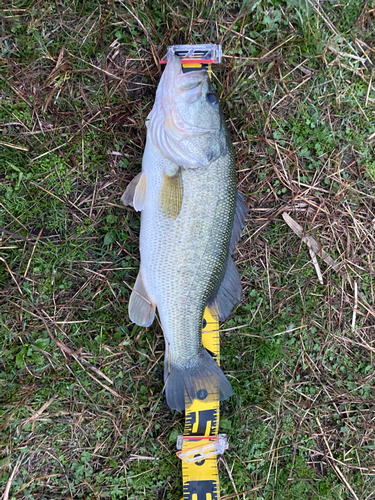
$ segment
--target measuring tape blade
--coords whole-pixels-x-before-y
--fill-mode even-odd
[[[184,437],[181,451],[187,455],[199,456],[201,450],[208,447],[210,440],[206,438],[218,436],[219,424],[219,390],[213,394],[206,395],[202,393],[200,400],[199,390],[196,397],[191,404],[187,405],[185,411],[185,422]],[[184,500],[220,500],[217,456],[188,463],[182,459],[183,487]],[[220,360],[219,326],[218,320],[212,316],[207,308],[205,309],[202,333],[203,346],[212,353],[214,358],[219,364]]]

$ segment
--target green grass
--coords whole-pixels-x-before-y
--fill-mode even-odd
[[[242,303],[221,328],[222,364],[235,389],[233,397],[222,404],[220,429],[229,435],[230,448],[219,462],[222,498],[308,500],[374,499],[374,381],[373,342],[375,318],[374,279],[375,90],[374,1],[320,2],[305,0],[208,1],[100,2],[39,2],[24,1],[5,2],[0,18],[0,385],[0,487],[10,499],[53,498],[180,499],[182,494],[181,465],[175,454],[175,438],[183,430],[184,416],[167,408],[163,391],[163,335],[157,323],[147,329],[132,324],[127,315],[129,292],[139,269],[139,216],[118,201],[127,184],[140,169],[146,134],[145,120],[151,109],[160,75],[151,51],[159,58],[171,44],[222,42],[225,57],[213,80],[226,116],[236,152],[239,188],[246,196],[250,214],[235,256],[245,291]],[[320,284],[307,246],[288,226],[281,215],[287,212],[341,265],[338,272],[317,257],[324,281]]]

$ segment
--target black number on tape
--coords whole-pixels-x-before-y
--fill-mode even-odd
[[[190,412],[186,415],[185,430],[185,435],[215,435],[215,427],[216,427],[218,418],[217,409],[208,409],[197,412]],[[205,434],[208,430],[209,434]]]
[[[189,481],[186,483],[184,483],[184,500],[218,500],[218,496],[217,483],[213,480],[202,480],[200,481]]]
[[[208,395],[208,391],[205,389],[201,389],[197,391],[197,398],[198,400],[202,400],[206,399]]]

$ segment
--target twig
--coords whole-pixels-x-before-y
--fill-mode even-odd
[[[339,36],[338,32],[336,30],[330,20],[325,17],[319,9],[311,0],[307,0],[309,4],[313,7],[314,11],[322,18],[327,25],[332,31],[336,36]]]
[[[372,68],[369,84],[367,90],[365,102],[365,106],[366,108],[368,104],[369,96],[370,92],[373,78],[374,74],[374,68]]]
[[[150,36],[150,35],[145,27],[138,17],[120,0],[119,1],[119,2],[136,20],[142,29],[146,36],[147,40],[150,45],[151,50],[154,61],[157,68],[160,69],[160,64],[158,59],[156,55],[155,47]]]
[[[288,225],[306,244],[310,245],[315,254],[320,256],[327,264],[335,270],[339,272],[341,267],[324,251],[322,247],[313,237],[309,235],[305,235],[302,227],[295,221],[290,217],[290,215],[284,212],[282,216],[284,220]]]
[[[309,241],[307,241],[307,245],[309,246],[309,250],[311,258],[317,274],[319,283],[322,284],[323,284],[323,279],[318,262],[316,256],[315,252],[313,250]]]
[[[37,237],[36,242],[33,247],[32,250],[31,255],[28,262],[24,275],[24,278],[26,278],[30,264],[32,259],[38,242],[41,235],[43,231],[43,228],[41,228]]]
[[[356,318],[358,307],[358,294],[357,281],[354,281],[354,297],[355,301],[353,311],[352,321],[352,325],[351,325],[353,332],[355,329]]]
[[[16,221],[28,232],[27,228],[20,222],[18,218],[15,217],[0,201],[0,206]]]
[[[0,257],[0,261],[2,261],[5,265],[11,277],[15,283],[19,291],[20,295],[22,295],[22,290],[21,290],[17,281],[7,263],[2,257]]]
[[[351,287],[354,288],[354,282],[345,268],[343,268],[323,250],[322,246],[310,235],[305,235],[303,228],[286,213],[284,212],[282,216],[284,220],[288,225],[305,243],[309,242],[315,254],[320,256],[328,265],[347,279]],[[375,311],[373,308],[362,295],[359,291],[357,291],[358,297],[358,303],[362,306],[375,317]]]
[[[334,53],[341,56],[354,59],[359,61],[363,63],[363,65],[366,61],[366,59],[362,57],[352,54],[342,52],[338,50],[331,46],[327,47]]]
[[[21,401],[12,412],[0,429],[0,433],[4,430],[6,426],[16,412],[24,402],[30,394],[31,391],[29,391],[23,398]],[[35,386],[35,385],[31,388],[33,389]]]
[[[27,147],[16,145],[11,143],[3,142],[5,141],[0,141],[0,145],[9,147],[15,149],[28,152],[29,150],[29,148]]]
[[[62,474],[58,473],[56,474],[51,474],[33,478],[25,484],[18,490],[15,493],[15,495],[19,494],[20,492],[26,488],[35,481],[52,477],[60,476]]]
[[[4,493],[2,500],[8,500],[9,496],[9,492],[11,487],[11,485],[19,469],[21,459],[19,458],[13,469],[13,470],[8,480],[5,488]]]
[[[265,249],[266,257],[266,268],[267,274],[268,288],[269,296],[270,310],[272,313],[272,298],[270,282],[269,267],[269,252],[267,246],[267,244]]]
[[[32,245],[35,245],[36,243],[24,237],[6,229],[6,228],[0,226],[0,232],[8,234],[17,240],[18,239]]]
[[[236,487],[236,485],[233,479],[232,473],[228,466],[228,465],[223,455],[221,458],[222,463],[223,463],[226,470],[233,486],[234,490],[238,496],[238,491]]]
[[[244,494],[255,492],[263,488],[264,488],[265,484],[261,484],[249,490],[246,490],[242,492],[227,496],[221,497],[221,500],[228,500],[236,498],[245,498]]]
[[[37,316],[43,321],[48,332],[51,338],[55,343],[58,347],[66,353],[75,358],[77,362],[81,362],[87,366],[93,371],[104,378],[111,384],[113,384],[113,381],[97,368],[90,363],[85,359],[73,351],[61,341],[53,336],[49,329],[47,324],[42,316]],[[52,321],[52,319],[43,309],[41,310],[50,321]]]
[[[24,428],[28,423],[33,422],[33,428],[34,426],[36,421],[43,412],[58,398],[57,394],[52,397],[45,403],[42,406],[39,410],[38,410],[22,424],[22,428]]]
[[[332,467],[337,475],[339,477],[349,490],[353,496],[356,500],[360,500],[356,494],[339,468],[334,462],[330,461],[330,463]],[[322,427],[319,419],[316,416],[316,420],[318,424],[322,434],[322,436],[328,450],[330,459],[331,458],[333,458],[333,455]]]

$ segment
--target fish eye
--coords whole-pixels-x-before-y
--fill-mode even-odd
[[[206,95],[206,99],[209,104],[213,105],[218,103],[218,101],[217,96],[213,93],[207,93]]]

